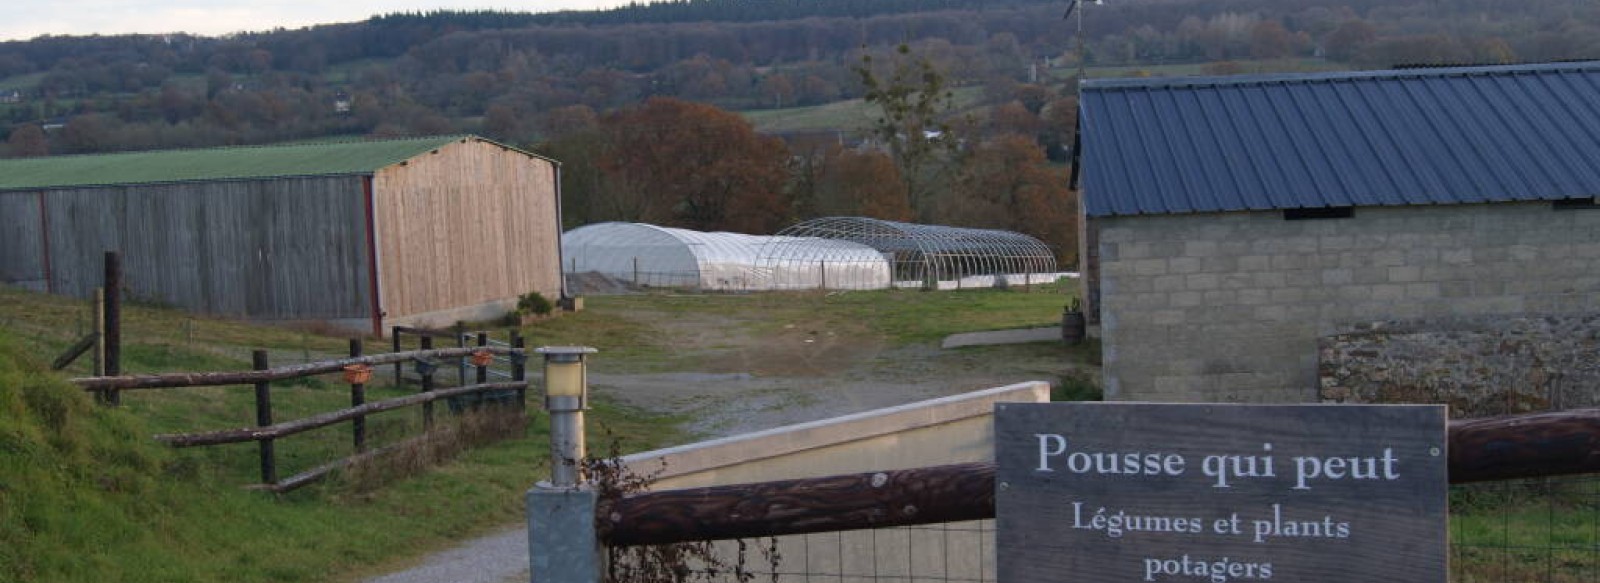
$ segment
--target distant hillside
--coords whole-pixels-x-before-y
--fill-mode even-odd
[[[0,131],[10,138],[0,155],[33,155],[270,142],[333,135],[381,135],[474,132],[524,146],[558,134],[573,106],[598,114],[655,96],[675,97],[742,111],[818,106],[862,96],[855,66],[864,52],[882,54],[906,42],[960,86],[982,87],[986,104],[999,105],[1015,98],[1018,86],[1039,85],[1061,95],[1078,58],[1075,20],[1062,21],[1066,1],[1050,0],[676,0],[599,11],[538,14],[488,11],[386,14],[361,22],[215,37],[185,35],[55,36],[0,44]],[[1091,66],[1158,72],[1180,64],[1212,72],[1386,67],[1398,63],[1498,63],[1600,57],[1600,3],[1565,0],[1527,0],[1511,5],[1501,0],[1343,0],[1337,4],[1308,0],[1112,0],[1084,6],[1085,57]]]
[[[943,10],[983,10],[998,7],[1035,4],[1066,5],[1060,0],[680,0],[629,5],[610,9],[537,13],[502,11],[448,11],[398,12],[373,17],[369,22],[380,25],[424,23],[436,27],[457,27],[463,30],[479,30],[501,28],[518,28],[535,25],[610,25],[709,22],[753,22],[791,20],[820,17],[844,17],[853,18]]]

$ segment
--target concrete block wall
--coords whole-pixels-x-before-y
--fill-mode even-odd
[[[1319,337],[1352,331],[1357,324],[1377,320],[1600,312],[1600,210],[1555,210],[1549,202],[1357,208],[1352,218],[1289,221],[1278,211],[1098,218],[1105,387],[1108,399],[1187,402],[1316,402]]]

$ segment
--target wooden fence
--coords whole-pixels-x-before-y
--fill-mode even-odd
[[[106,402],[117,403],[121,391],[248,385],[254,387],[256,424],[250,427],[204,432],[156,435],[156,439],[176,448],[250,442],[258,442],[262,483],[251,487],[284,493],[323,478],[335,470],[407,446],[424,437],[433,424],[433,403],[441,399],[477,396],[492,392],[515,392],[517,407],[525,407],[527,386],[526,367],[528,355],[519,336],[508,347],[486,345],[389,353],[363,356],[361,340],[351,339],[349,358],[270,368],[266,350],[254,351],[253,370],[232,372],[196,372],[79,378],[70,380],[82,389],[99,393]],[[273,419],[271,382],[341,372],[350,386],[351,407],[292,421],[277,422]],[[276,439],[348,421],[352,424],[353,455],[330,462],[280,480],[277,475],[274,445]],[[413,406],[422,406],[425,434],[384,448],[368,449],[366,442],[366,415]],[[365,399],[365,386],[374,366],[409,363],[414,364],[422,378],[421,390],[415,394],[368,403]],[[440,362],[472,357],[477,383],[435,390],[433,378]],[[503,358],[512,364],[511,382],[487,383],[489,364],[496,358]]]
[[[994,518],[994,463],[969,463],[943,466],[632,494],[601,502],[597,511],[602,541],[611,546],[655,545],[946,523]],[[1600,408],[1549,413],[1456,421],[1449,423],[1449,480],[1454,484],[1600,472]]]

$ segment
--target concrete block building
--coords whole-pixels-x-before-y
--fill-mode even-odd
[[[1536,316],[1571,319],[1594,328],[1600,308],[1600,84],[1600,62],[1422,69],[1327,74],[1090,81],[1084,84],[1081,109],[1081,185],[1091,323],[1098,316],[1104,350],[1104,380],[1108,399],[1151,401],[1307,402],[1319,396],[1319,339],[1371,328],[1374,322],[1406,322],[1408,330]]]
[[[476,137],[449,137],[129,153],[0,160],[0,282],[85,298],[100,284],[104,252],[122,252],[126,292],[132,297],[208,314],[271,321],[322,321],[380,335],[387,325],[431,326],[499,316],[515,304],[517,296],[534,290],[552,298],[561,296],[558,168],[556,162]]]

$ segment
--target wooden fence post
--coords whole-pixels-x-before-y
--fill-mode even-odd
[[[483,384],[488,382],[488,365],[476,366],[476,384]],[[479,332],[476,339],[478,347],[482,348],[488,346],[488,334],[485,332]]]
[[[518,396],[518,402],[521,409],[526,411],[526,379],[526,366],[527,358],[525,353],[520,355],[512,355],[511,360],[513,364],[512,371],[512,381],[519,383]],[[514,349],[521,350],[525,348],[525,340],[518,330],[512,330],[511,335],[511,344]]]
[[[364,452],[366,448],[365,439],[365,416],[357,416],[352,421],[353,439],[354,447],[357,452]],[[365,383],[351,383],[350,388],[351,406],[356,407],[365,404]],[[349,357],[359,357],[363,355],[363,344],[361,339],[353,338],[349,340]]]
[[[121,346],[121,304],[122,270],[119,252],[107,251],[104,257],[104,295],[105,326],[104,345],[105,349],[104,376],[119,376],[121,372],[120,362]],[[114,407],[120,405],[120,392],[116,389],[109,389],[105,395],[106,402]]]
[[[638,257],[633,257],[633,266],[632,279],[634,288],[638,289],[640,284],[639,269],[639,261]]]
[[[399,326],[391,326],[391,330],[392,352],[402,352],[401,334]],[[394,364],[394,370],[393,387],[403,387],[403,363],[397,360]]]
[[[96,288],[94,295],[94,313],[93,332],[96,336],[93,358],[93,376],[105,376],[106,356],[105,326],[106,322],[105,315],[104,288]],[[103,392],[100,399],[105,400]]]
[[[454,325],[452,331],[455,338],[456,347],[461,348],[467,348],[467,344],[465,332],[465,324],[461,321],[457,321]],[[467,373],[466,366],[467,360],[464,358],[456,358],[456,365],[458,381],[457,386],[467,386]]]
[[[433,367],[425,365],[419,372],[421,376],[421,392],[425,393],[433,391]],[[434,409],[432,401],[422,404],[424,432],[431,431],[434,419]],[[421,335],[420,340],[421,349],[425,351],[433,349],[432,337],[427,335]]]
[[[273,417],[270,392],[270,382],[258,382],[254,384],[256,405],[256,426],[261,427],[267,427],[273,425]],[[264,439],[259,442],[260,467],[263,484],[277,484],[275,461],[274,439]],[[268,361],[268,351],[258,349],[253,352],[253,370],[266,370],[270,368]]]

